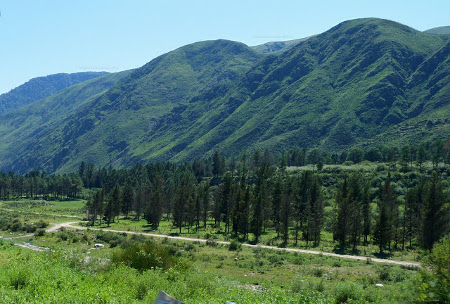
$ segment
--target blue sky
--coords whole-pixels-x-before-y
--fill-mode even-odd
[[[249,45],[257,45],[268,41],[296,39],[320,33],[345,20],[366,17],[375,17],[389,19],[405,24],[419,30],[424,30],[439,26],[450,25],[450,0],[389,0],[355,1],[351,0],[277,1],[214,0],[204,1],[135,1],[101,0],[57,1],[5,0],[0,2],[0,37],[1,41],[0,66],[0,94],[8,91],[32,78],[61,72],[104,71],[115,72],[141,66],[157,56],[184,45],[197,41],[223,38],[243,42]]]

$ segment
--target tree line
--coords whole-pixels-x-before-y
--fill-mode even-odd
[[[77,173],[58,175],[48,175],[44,172],[34,170],[24,175],[18,175],[13,172],[5,173],[0,172],[0,198],[6,200],[25,197],[30,198],[58,199],[71,198],[78,198],[83,188],[83,181]]]
[[[307,170],[291,173],[279,164],[274,164],[267,153],[254,154],[250,157],[243,155],[238,161],[228,160],[216,151],[211,159],[178,165],[167,163],[156,163],[143,166],[139,164],[130,169],[110,170],[106,177],[104,186],[89,199],[88,204],[92,221],[98,219],[111,223],[121,215],[138,219],[142,217],[156,230],[162,219],[170,220],[181,234],[183,227],[189,231],[204,229],[209,221],[214,221],[215,227],[243,240],[257,242],[268,229],[272,229],[284,244],[291,243],[297,244],[300,239],[315,247],[320,244],[322,231],[331,232],[336,243],[340,249],[353,248],[371,243],[378,245],[381,254],[386,249],[403,249],[418,244],[424,248],[431,249],[432,245],[449,231],[449,221],[448,186],[443,175],[436,170],[431,175],[419,174],[402,174],[388,169],[388,173],[369,177],[360,172],[331,177],[325,172]],[[392,181],[394,176],[396,184],[405,186],[406,193],[397,193]],[[326,206],[333,211],[325,212]]]
[[[76,173],[57,175],[48,175],[44,172],[32,171],[22,176],[12,173],[0,173],[0,196],[3,200],[22,197],[58,199],[79,197],[84,187],[92,190],[86,202],[91,222],[104,221],[109,224],[120,216],[137,219],[144,218],[156,231],[162,219],[169,221],[181,232],[184,227],[189,231],[204,229],[213,221],[215,227],[244,240],[257,241],[269,230],[276,231],[276,238],[284,243],[297,244],[301,240],[315,247],[321,243],[322,231],[330,232],[339,248],[356,250],[358,246],[374,243],[379,246],[381,254],[384,249],[413,247],[416,243],[428,249],[443,235],[449,232],[448,182],[444,179],[449,169],[439,168],[439,163],[448,163],[448,143],[438,141],[431,144],[423,144],[418,147],[406,146],[399,148],[372,148],[366,151],[356,148],[340,154],[328,154],[315,149],[292,149],[281,155],[257,151],[250,155],[245,154],[238,158],[227,158],[217,151],[209,158],[179,164],[163,163],[137,164],[128,169],[99,168],[92,164],[81,163]],[[361,159],[389,162],[386,170],[372,174],[323,171],[323,165],[345,162],[358,163]],[[313,170],[290,171],[289,166],[301,166],[313,163]],[[432,160],[434,171],[423,170],[423,162]],[[403,173],[396,170],[397,163]]]

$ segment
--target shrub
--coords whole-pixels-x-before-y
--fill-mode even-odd
[[[41,221],[40,219],[37,223],[33,224],[38,228],[44,228],[48,227],[49,223],[41,219]]]
[[[10,283],[11,287],[17,290],[20,289],[24,288],[27,284],[28,282],[28,275],[23,270],[19,270],[19,271],[10,277]]]
[[[15,232],[23,230],[22,224],[20,220],[19,219],[15,219],[11,225],[10,225],[9,229],[13,232]]]
[[[238,241],[234,240],[229,244],[229,251],[236,251],[240,249],[241,249],[241,245]]]
[[[66,231],[60,231],[58,234],[58,236],[61,240],[66,241],[67,241],[68,237],[68,235]]]
[[[215,247],[217,246],[217,242],[213,240],[208,239],[206,242],[207,247],[208,246]]]
[[[324,273],[324,270],[321,268],[315,268],[312,270],[312,274],[316,277],[322,277]]]
[[[284,258],[281,256],[277,254],[273,254],[275,255],[270,255],[268,258],[269,262],[274,265],[283,265],[284,263]]]
[[[35,233],[36,238],[37,237],[46,235],[45,234],[45,229],[37,229]]]
[[[304,291],[305,290],[309,288],[307,282],[300,276],[296,276],[293,280],[291,284],[291,291],[294,293],[303,293]]]
[[[432,251],[425,260],[424,267],[420,273],[420,282],[421,284],[418,289],[418,298],[419,302],[434,303],[450,303],[450,279],[449,275],[450,255],[450,236],[447,236],[440,242],[435,245]]]
[[[390,267],[386,265],[383,266],[377,270],[378,275],[380,280],[385,281],[389,281],[391,280],[390,273]]]
[[[28,233],[34,233],[36,231],[37,227],[34,225],[30,224],[26,223],[28,224],[24,224],[22,228],[24,230]]]
[[[154,269],[158,268],[167,269],[173,267],[178,261],[170,252],[168,246],[158,244],[148,239],[145,243],[134,243],[129,247],[113,252],[112,262],[116,264],[123,264],[141,271],[148,269]]]
[[[344,283],[339,285],[338,285],[335,291],[335,302],[338,303],[345,303],[350,301],[351,300],[357,300],[361,298],[361,291],[360,287],[353,283]]]

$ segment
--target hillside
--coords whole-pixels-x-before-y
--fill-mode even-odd
[[[356,145],[362,146],[385,144],[412,143],[450,136],[448,117],[450,90],[450,38],[445,35],[430,35],[391,21],[376,19],[359,19],[341,23],[326,32],[294,45],[290,49],[274,54],[261,54],[240,43],[222,40],[200,42],[180,48],[159,57],[121,79],[106,91],[95,90],[88,98],[88,102],[78,101],[79,106],[63,113],[63,118],[41,125],[33,125],[20,118],[49,108],[44,100],[33,104],[36,108],[23,108],[0,118],[0,169],[25,172],[33,168],[61,172],[75,170],[81,161],[94,162],[99,165],[125,167],[141,161],[164,160],[180,161],[203,157],[218,149],[227,155],[238,155],[246,150],[268,149],[276,153],[294,147],[318,147],[330,152],[338,152]]]
[[[424,32],[432,34],[450,34],[450,26],[441,26],[443,27],[438,27],[434,28],[424,31]]]
[[[4,161],[0,166],[24,172],[29,168],[41,168],[52,172],[62,167],[73,169],[77,167],[81,161],[93,161],[105,164],[119,163],[124,156],[128,157],[128,147],[132,145],[139,147],[141,138],[152,126],[157,118],[169,113],[176,106],[187,101],[193,96],[204,89],[235,80],[257,62],[261,56],[243,44],[224,40],[195,43],[178,49],[158,57],[121,80],[105,93],[79,109],[63,120],[46,125],[35,130],[14,146],[13,152],[8,145],[0,154],[11,162]],[[0,124],[0,130],[6,125],[10,125],[10,118],[4,118]],[[20,116],[26,115],[25,110],[15,113]],[[42,102],[41,107],[47,108]]]
[[[12,90],[7,93],[0,95],[0,115],[47,97],[57,93],[67,87],[107,74],[106,72],[82,72],[69,74],[62,73],[41,77],[34,78]]]
[[[53,127],[59,125],[64,122],[70,114],[77,111],[80,107],[84,106],[89,107],[91,102],[103,94],[119,80],[130,73],[132,71],[125,71],[119,73],[109,74],[86,81],[72,86],[60,91],[56,94],[0,116],[0,167],[23,168],[24,172],[28,171],[38,165],[32,161],[43,154],[51,152],[45,149],[49,147],[39,144],[40,138],[40,132],[43,130],[52,130]],[[38,164],[39,167],[48,167],[48,164]],[[33,151],[34,155],[25,154],[29,151]],[[53,162],[58,159],[58,155],[54,156]]]
[[[294,146],[319,147],[328,151],[340,151],[354,145],[363,144],[379,134],[393,129],[399,123],[415,119],[423,115],[441,111],[443,106],[448,104],[449,76],[448,72],[449,41],[441,37],[424,34],[394,22],[375,19],[362,19],[343,23],[275,57],[270,57],[249,71],[239,83],[212,98],[207,94],[197,96],[181,114],[182,119],[174,125],[170,116],[161,119],[159,124],[150,132],[147,148],[148,152],[141,158],[182,160],[195,158],[218,149],[229,155],[239,153],[247,149],[267,149],[280,152]],[[436,135],[431,127],[429,136],[411,136],[415,139],[431,139]],[[444,126],[439,135],[449,135],[448,124]],[[411,134],[420,134],[419,130],[410,129]]]

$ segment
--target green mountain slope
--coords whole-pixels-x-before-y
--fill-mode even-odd
[[[78,73],[66,74],[64,73],[56,74],[43,77],[34,78],[7,93],[0,95],[0,115],[47,97],[56,93],[67,87],[107,74],[106,72],[82,72]]]
[[[0,144],[0,169],[24,172],[31,169],[44,169],[50,172],[74,170],[81,161],[92,162],[102,166],[128,166],[141,161],[164,160],[180,161],[203,157],[218,149],[228,155],[237,155],[246,150],[267,149],[279,153],[291,147],[319,147],[328,151],[340,151],[356,145],[361,146],[385,144],[415,143],[427,139],[450,137],[448,120],[450,93],[450,40],[448,36],[423,33],[391,21],[376,19],[359,19],[341,23],[324,33],[311,38],[275,55],[263,55],[240,43],[221,40],[201,42],[183,47],[159,57],[124,77],[103,93],[93,94],[88,101],[68,111],[59,119],[38,127],[27,126],[28,133],[19,131],[14,135],[19,141],[9,139]],[[19,121],[20,117],[26,115],[25,108],[14,112],[16,116],[0,117],[0,140],[4,138],[16,120],[15,129],[25,128],[27,121]],[[33,104],[39,108],[41,101]],[[29,112],[40,112],[37,108]]]
[[[117,73],[104,75],[72,86],[60,91],[56,94],[0,116],[0,167],[5,168],[23,168],[23,172],[36,168],[45,168],[49,165],[43,164],[37,164],[34,159],[47,152],[49,147],[45,146],[40,143],[42,130],[49,130],[63,123],[67,119],[69,115],[75,112],[84,106],[89,107],[90,103],[103,94],[118,81],[129,74],[131,70]],[[27,154],[32,151],[35,155]]]
[[[434,28],[424,31],[424,32],[432,34],[450,34],[450,26],[441,26],[443,27],[438,27]]]
[[[121,80],[105,93],[92,102],[73,113],[63,121],[39,129],[14,152],[19,160],[2,166],[19,171],[26,171],[29,167],[45,169],[49,171],[74,169],[83,161],[94,161],[103,165],[114,165],[121,164],[123,158],[127,159],[129,145],[139,146],[138,140],[154,125],[155,119],[169,113],[176,106],[187,101],[193,96],[207,87],[213,87],[222,83],[227,83],[235,80],[257,62],[261,56],[243,44],[224,40],[195,43],[178,49],[158,57]]]
[[[445,92],[449,89],[449,83],[445,77],[449,65],[445,56],[448,39],[422,33],[390,21],[374,19],[363,19],[343,23],[322,34],[308,40],[276,57],[271,57],[249,71],[239,83],[212,98],[200,95],[180,114],[181,120],[174,125],[170,116],[165,118],[148,135],[147,153],[139,157],[146,159],[193,159],[218,148],[227,154],[237,154],[247,149],[269,149],[273,151],[282,151],[293,146],[318,146],[329,151],[338,151],[362,143],[397,124],[448,103]]]

